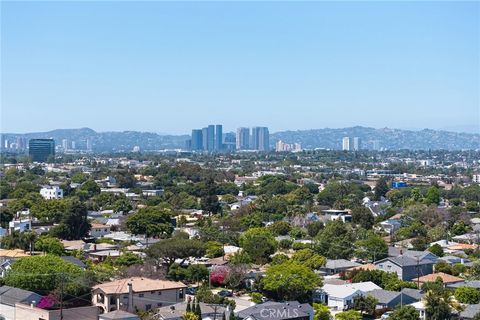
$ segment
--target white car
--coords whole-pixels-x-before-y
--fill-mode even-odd
[[[385,313],[381,316],[380,320],[381,319],[382,320],[389,319],[391,314],[393,313],[390,311]]]

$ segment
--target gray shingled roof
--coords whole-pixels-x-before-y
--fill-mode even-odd
[[[378,303],[383,304],[388,304],[395,299],[400,295],[400,292],[390,291],[381,289],[377,289],[369,292],[368,293],[369,296],[372,296],[378,300]]]
[[[361,264],[347,260],[343,259],[339,259],[333,260],[328,259],[326,263],[325,268],[331,269],[344,268],[349,268],[354,267],[362,265]]]
[[[446,286],[450,288],[466,287],[470,287],[478,289],[480,289],[480,281],[476,280],[472,280],[474,281],[468,281],[455,283],[449,284]]]
[[[479,313],[480,313],[480,304],[474,304],[472,305],[467,305],[464,310],[460,313],[460,317],[463,319],[473,319],[476,314]]]
[[[421,290],[409,288],[403,288],[402,291],[403,294],[409,296],[418,301],[420,301],[423,297],[426,294]]]
[[[110,312],[99,315],[99,318],[103,320],[118,320],[125,319],[130,320],[137,319],[139,320],[140,318],[135,314],[130,313],[125,311],[120,310],[116,310],[111,312]]]
[[[413,266],[417,265],[417,259],[409,256],[403,255],[399,256],[386,258],[375,262],[375,266],[376,265],[381,262],[388,260],[402,267],[409,266]],[[419,258],[418,263],[420,265],[431,264],[435,264],[435,261],[426,258],[424,259]]]
[[[0,289],[0,303],[6,305],[14,306],[16,302],[17,303],[23,302],[24,303],[29,304],[34,301],[38,303],[42,297],[36,293],[29,291],[13,287],[7,286],[2,286]]]

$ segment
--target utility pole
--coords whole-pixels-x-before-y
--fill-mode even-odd
[[[64,274],[63,271],[60,275],[61,284],[60,301],[60,320],[62,320],[64,319],[63,314],[63,305],[64,287]]]
[[[417,255],[416,259],[417,257],[417,267],[416,265],[417,271],[417,288],[420,289],[420,281],[419,276],[420,278],[419,265],[419,258]]]
[[[213,320],[216,320],[217,312],[217,311],[219,307],[223,307],[223,305],[217,304],[208,304],[208,306],[212,307],[214,311]]]

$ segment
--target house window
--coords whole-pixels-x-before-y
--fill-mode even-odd
[[[147,304],[145,307],[146,311],[152,310],[151,309],[151,304]]]
[[[158,295],[162,295],[162,291],[160,291],[159,290]]]
[[[123,298],[124,299],[128,299],[128,295],[124,295]]]
[[[157,306],[160,307],[162,306],[162,303],[157,303]]]
[[[142,292],[140,295],[139,293],[139,297],[142,297],[140,298],[144,297],[144,295]]]
[[[151,290],[151,294],[155,294],[155,293],[154,289],[152,292]]]
[[[379,268],[382,269],[383,269],[383,264],[379,264]]]
[[[391,265],[387,265],[387,269],[390,270],[391,270],[392,265],[391,267]]]
[[[183,299],[184,295],[184,293],[183,289],[180,289],[179,292],[179,299]]]

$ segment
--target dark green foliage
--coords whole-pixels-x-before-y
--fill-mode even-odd
[[[317,234],[317,241],[314,249],[321,255],[331,259],[350,258],[353,254],[354,248],[352,244],[355,239],[354,235],[350,227],[345,224],[340,220],[335,220],[327,223],[322,231]]]
[[[40,293],[45,295],[61,286],[62,278],[67,292],[74,294],[82,290],[80,280],[83,275],[83,271],[78,267],[56,256],[50,255],[45,255],[41,256],[36,256],[21,258],[14,263],[11,269],[7,274],[5,278],[5,284],[11,286]]]
[[[243,233],[240,238],[240,245],[243,249],[252,259],[258,263],[264,263],[269,260],[269,256],[274,253],[277,246],[277,243],[272,233],[268,229],[264,228],[252,228]]]
[[[352,209],[352,222],[358,225],[367,230],[371,229],[375,222],[375,219],[373,215],[369,209],[363,206],[357,206]]]
[[[460,287],[455,290],[455,291],[454,295],[457,301],[461,303],[468,304],[478,304],[480,301],[480,292],[478,289],[470,287]]]
[[[164,260],[169,268],[177,259],[181,259],[185,260],[189,257],[202,257],[205,253],[205,248],[203,243],[197,240],[190,239],[174,238],[165,239],[158,242],[149,247],[147,251],[147,255],[155,260],[160,264]]]
[[[156,206],[158,207],[147,207],[139,209],[137,213],[128,216],[126,221],[126,225],[130,232],[134,234],[142,234],[148,237],[167,237],[173,233],[173,227],[171,219],[171,215],[169,210]]]
[[[420,320],[419,313],[413,306],[407,305],[403,305],[405,306],[400,306],[396,308],[390,316],[389,319],[394,320]]]
[[[439,257],[442,257],[444,254],[443,248],[438,244],[434,244],[428,248],[428,252],[429,251]]]
[[[376,182],[376,183],[374,191],[375,196],[375,200],[380,200],[380,198],[385,196],[389,190],[389,188],[387,184],[387,179],[383,177]]]
[[[80,239],[84,237],[89,233],[91,226],[87,218],[87,209],[85,205],[76,198],[73,198],[67,202],[65,210],[62,214],[59,224],[50,230],[51,235],[62,239],[71,240],[76,240]]]
[[[416,284],[412,282],[403,281],[399,279],[396,273],[386,272],[379,270],[356,270],[349,274],[353,283],[370,281],[376,284],[386,290],[399,291],[403,288],[416,288]]]

